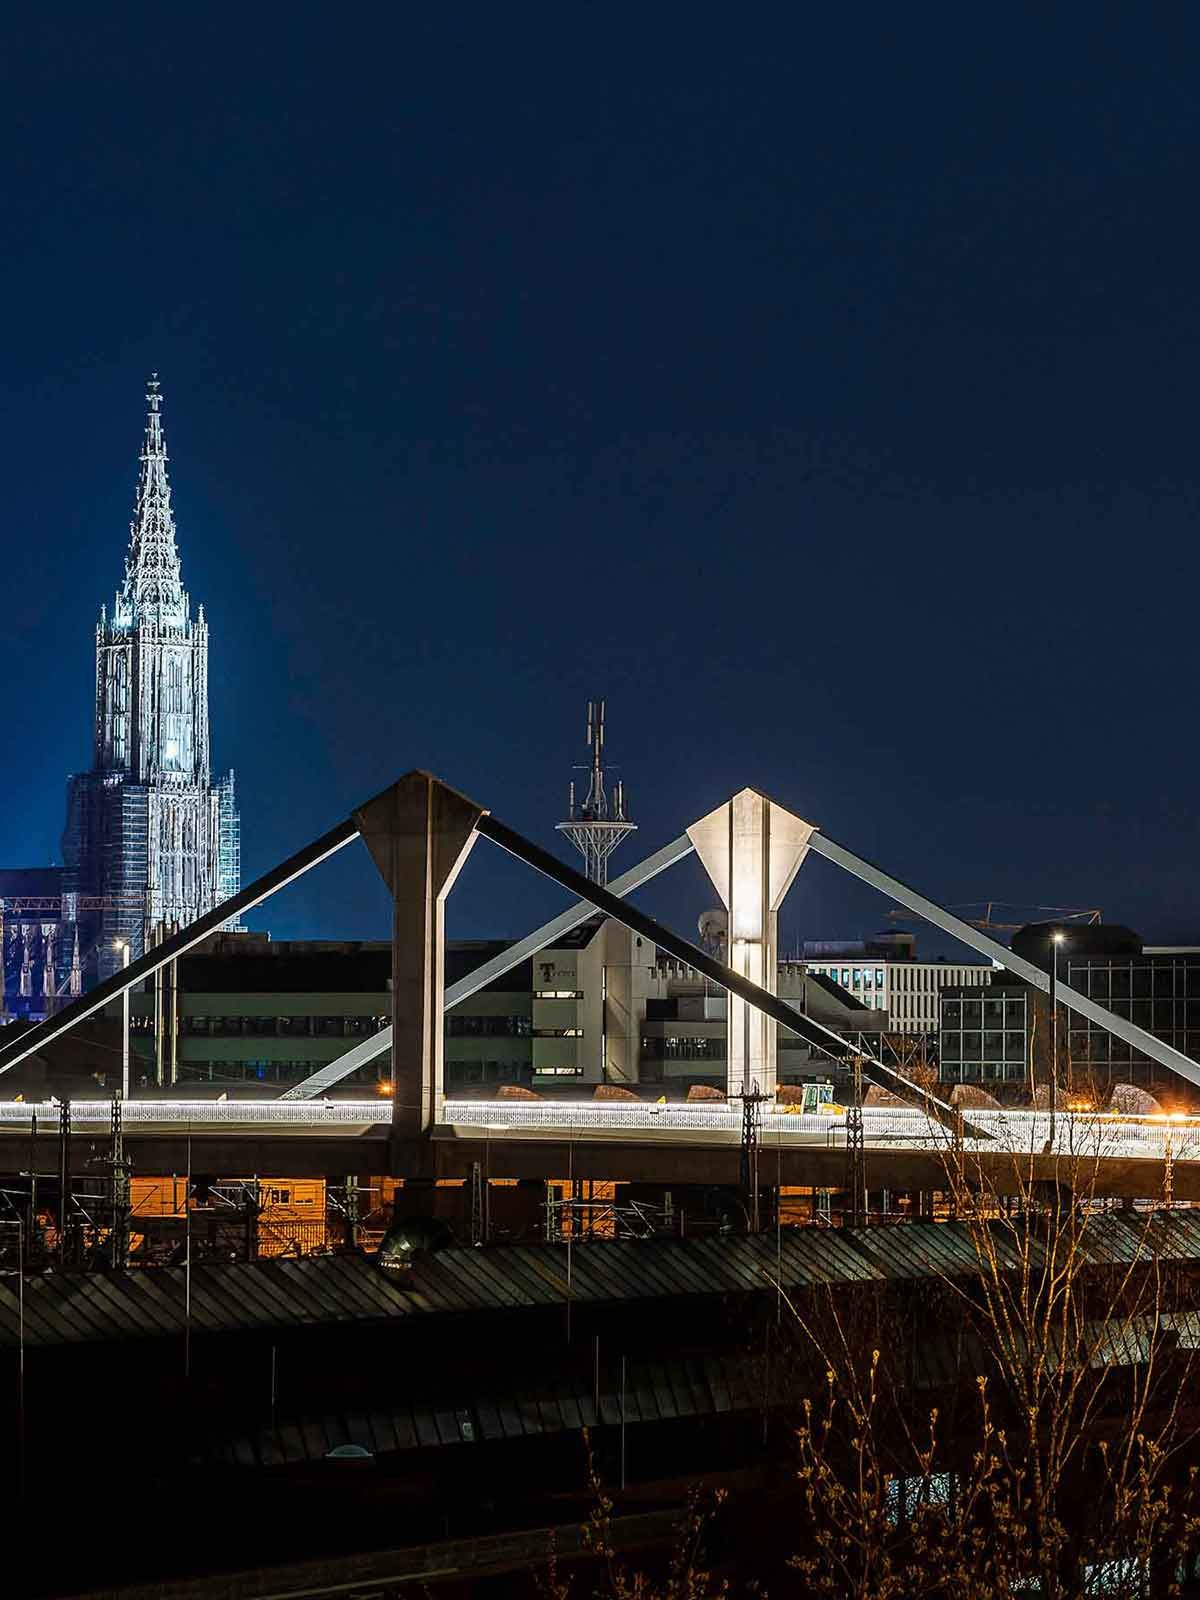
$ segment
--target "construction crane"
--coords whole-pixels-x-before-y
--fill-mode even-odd
[[[1045,915],[1056,921],[1079,921],[1086,925],[1099,925],[1102,921],[1101,909],[1038,905],[988,900],[950,905],[947,909],[961,915],[961,920],[976,928],[989,932],[1015,932],[1034,920],[1043,920]],[[994,915],[995,910],[1028,910],[1041,915],[1013,922],[997,920]],[[917,915],[909,910],[895,908],[888,913],[889,921],[910,921]],[[983,915],[974,917],[962,914],[976,908],[983,908]]]

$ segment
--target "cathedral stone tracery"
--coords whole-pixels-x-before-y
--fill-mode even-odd
[[[240,887],[239,826],[232,772],[213,782],[210,766],[207,678],[209,631],[202,606],[195,613],[182,582],[162,423],[160,387],[155,374],[148,387],[148,413],[123,583],[116,593],[111,615],[103,607],[96,632],[95,732],[92,770],[70,779],[64,846],[64,913],[72,895],[80,897],[79,921],[87,923],[87,982],[103,976],[121,963],[120,943],[127,942],[134,957],[163,929],[188,924]],[[97,899],[106,904],[85,915],[81,902]]]

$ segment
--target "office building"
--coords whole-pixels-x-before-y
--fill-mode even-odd
[[[985,985],[994,971],[990,964],[961,961],[917,961],[914,935],[904,930],[887,930],[863,941],[807,941],[803,948],[809,971],[827,976],[866,1008],[887,1012],[889,1032],[911,1035],[935,1035],[939,1027],[939,996],[946,987]]]
[[[727,997],[695,970],[674,961],[614,921],[596,916],[448,1011],[444,1025],[447,1095],[489,1095],[503,1084],[518,1084],[547,1095],[591,1094],[598,1085],[647,1086],[681,1097],[694,1085],[725,1086]],[[218,934],[162,972],[162,979],[130,997],[136,1084],[288,1087],[338,1058],[390,1021],[391,949],[386,942],[271,941],[266,934]],[[823,974],[812,974],[800,962],[784,962],[779,968],[779,993],[801,1011],[848,1037],[876,1039],[887,1023],[886,1013],[864,1006]],[[780,1071],[785,1080],[829,1075],[829,1060],[781,1027],[778,1037]],[[452,985],[504,950],[503,942],[451,940],[446,945],[446,983]],[[373,1091],[391,1076],[386,1053],[345,1079],[337,1092]]]
[[[1200,949],[1193,947],[1145,947],[1138,933],[1116,924],[1075,925],[1047,923],[1030,925],[1013,936],[1012,951],[1048,971],[1057,951],[1059,981],[1148,1031],[1193,1059],[1200,1059]],[[962,987],[947,989],[941,994],[940,1069],[943,1080],[1014,1084],[1048,1080],[1052,1033],[1047,995],[1006,972],[997,972],[993,984],[975,996]],[[1064,1006],[1059,1009],[1059,1082],[1090,1095],[1118,1081],[1160,1087],[1177,1096],[1179,1082],[1167,1082],[1164,1070],[1130,1044]]]

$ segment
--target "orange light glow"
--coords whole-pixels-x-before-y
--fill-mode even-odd
[[[381,1080],[377,1085],[377,1090],[380,1095],[389,1096],[393,1095],[393,1086],[391,1082],[386,1080]]]

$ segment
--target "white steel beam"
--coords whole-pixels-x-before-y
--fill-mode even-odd
[[[587,920],[595,911],[593,904],[580,901],[444,990],[444,1010],[450,1010]],[[324,1093],[362,1066],[392,1049],[392,1028],[388,1025],[280,1095],[280,1100],[307,1100]],[[634,866],[607,886],[611,894],[626,896],[692,852],[693,846],[685,834]]]
[[[993,960],[1047,994],[1050,986],[1049,974],[880,869],[818,832],[813,832],[808,847],[897,901],[922,918]],[[1056,983],[1056,997],[1070,1009],[1100,1025],[1147,1056],[1191,1082],[1200,1085],[1200,1065],[1164,1041],[1071,988],[1067,983]]]

